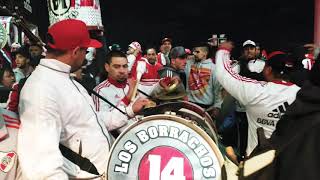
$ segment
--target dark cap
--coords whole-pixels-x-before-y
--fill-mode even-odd
[[[109,50],[112,51],[114,50],[121,51],[121,48],[119,44],[111,44],[113,45],[109,46]]]
[[[187,56],[186,51],[185,53],[185,48],[181,46],[177,46],[177,47],[172,48],[169,54],[169,56],[171,59],[182,58],[186,58]]]
[[[87,27],[85,23],[79,20],[73,19],[66,19],[68,20],[63,20],[56,23],[51,26],[48,31],[48,46],[54,49],[65,50],[69,50],[77,47],[86,48],[91,47],[98,48],[99,48],[103,45],[98,41],[90,38],[90,36]]]
[[[171,43],[172,43],[172,39],[166,37],[161,40],[161,44],[165,44],[163,43],[167,41]]]
[[[272,67],[273,71],[276,71],[277,73],[284,74],[285,70],[291,66],[291,62],[287,54],[281,51],[275,51],[271,53],[270,53],[267,58],[266,65]]]

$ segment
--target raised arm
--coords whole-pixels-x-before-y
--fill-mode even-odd
[[[246,105],[251,102],[251,101],[262,93],[262,89],[266,82],[260,81],[255,80],[241,76],[237,73],[232,70],[230,56],[230,52],[232,48],[232,46],[231,42],[227,42],[222,44],[216,54],[216,76],[220,84],[234,97],[238,100],[241,104]]]

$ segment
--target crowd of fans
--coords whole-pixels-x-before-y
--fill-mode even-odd
[[[80,68],[71,73],[71,77],[75,79],[88,90],[94,90],[95,94],[91,94],[97,112],[107,112],[124,111],[132,119],[146,104],[146,98],[155,97],[161,98],[161,94],[165,90],[170,100],[186,100],[198,105],[210,114],[215,121],[223,145],[232,147],[236,150],[237,160],[241,160],[250,155],[258,143],[257,128],[262,127],[268,139],[276,129],[277,124],[288,108],[294,101],[299,90],[310,78],[310,74],[312,67],[317,61],[316,47],[310,44],[297,47],[291,51],[282,50],[270,52],[266,49],[261,49],[261,45],[251,40],[245,40],[240,48],[242,53],[239,57],[233,57],[232,50],[235,46],[230,42],[224,42],[218,48],[217,52],[212,51],[218,47],[213,47],[207,42],[199,43],[193,47],[174,46],[174,39],[166,37],[160,41],[160,47],[149,47],[145,48],[137,41],[129,43],[127,47],[121,47],[117,44],[113,44],[108,47],[108,53],[105,59],[96,59],[96,48],[90,47],[86,49],[85,59]],[[46,48],[36,43],[25,44],[23,47],[16,43],[10,47],[6,47],[0,52],[1,107],[19,114],[19,95],[27,79],[37,67],[41,59],[45,57],[48,46]],[[106,129],[115,131],[112,135],[116,138],[129,123],[110,121]],[[110,104],[99,98],[98,94],[112,103]],[[97,66],[101,60],[105,64],[103,68]],[[173,91],[178,91],[171,98],[169,94]],[[54,52],[49,48],[49,54]],[[99,69],[104,69],[100,73]],[[133,102],[132,106],[128,107]]]

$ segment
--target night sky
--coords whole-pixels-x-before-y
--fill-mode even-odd
[[[197,42],[206,41],[212,34],[219,33],[225,33],[228,38],[232,39],[238,44],[247,39],[251,39],[262,44],[269,49],[274,49],[295,43],[300,44],[313,41],[313,26],[314,4],[314,0],[301,0],[297,1],[289,0],[267,0],[263,1],[253,0],[182,0],[140,1],[100,0],[100,4],[102,9],[102,16],[107,44],[117,43],[126,48],[131,41],[137,40],[144,46],[158,46],[161,39],[166,36],[172,38],[175,45],[182,45],[191,48],[193,44]],[[33,17],[34,23],[39,26],[41,35],[46,32],[48,25],[48,16],[46,0],[31,0],[34,11]]]

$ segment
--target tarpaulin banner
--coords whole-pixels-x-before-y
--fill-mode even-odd
[[[86,23],[89,29],[102,29],[103,27],[102,23],[100,5],[99,0],[48,0],[49,20],[51,25],[59,21],[66,19],[76,19],[81,20]]]
[[[8,44],[10,47],[12,43],[17,42],[18,42],[18,39],[19,35],[17,26],[13,24],[13,17],[9,16],[0,16],[0,22],[2,26],[3,26],[6,31],[8,37],[7,38]]]

